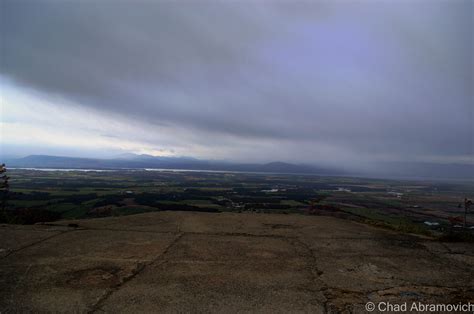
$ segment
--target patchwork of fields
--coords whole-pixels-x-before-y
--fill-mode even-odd
[[[463,208],[458,207],[465,197],[473,197],[474,183],[470,182],[454,183],[401,181],[354,178],[272,174],[169,171],[126,170],[122,171],[47,171],[14,169],[9,171],[11,187],[7,208],[16,223],[33,223],[41,221],[127,215],[144,212],[168,210],[218,212],[295,213],[310,215],[328,215],[383,225],[403,231],[422,233],[437,231],[450,228],[454,218],[463,216]],[[471,224],[474,217],[470,217]]]

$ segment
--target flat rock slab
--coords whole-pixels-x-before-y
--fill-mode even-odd
[[[273,312],[286,313],[363,312],[365,303],[369,301],[451,303],[474,302],[474,248],[472,244],[449,244],[436,242],[430,239],[405,235],[345,220],[329,217],[292,215],[177,212],[157,212],[131,216],[71,221],[60,221],[50,225],[22,226],[1,225],[0,260],[0,312],[166,312]]]
[[[0,298],[1,312],[13,311],[38,312],[88,312],[109,290],[118,286],[138,273],[144,266],[160,256],[172,242],[176,236],[172,234],[160,234],[141,232],[98,230],[72,230],[19,250],[0,260],[0,284],[2,292]]]
[[[42,241],[59,234],[69,228],[66,227],[32,226],[10,225],[1,224],[0,227],[0,258],[8,255],[22,248]]]
[[[167,312],[228,312],[251,311],[288,312],[290,306],[294,312],[322,312],[324,296],[314,284],[310,262],[305,256],[304,247],[298,246],[283,238],[239,236],[199,235],[183,235],[162,262],[147,267],[141,275],[111,296],[101,308],[107,312],[133,312],[142,311],[151,312],[155,309]],[[125,305],[119,301],[127,297],[134,301]]]

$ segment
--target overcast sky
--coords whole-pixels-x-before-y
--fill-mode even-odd
[[[377,161],[401,161],[473,162],[474,124],[473,0],[419,1],[208,1],[16,1],[2,0],[0,4],[1,50],[0,84],[1,94],[1,149],[3,155],[48,154],[82,156],[111,156],[126,152],[246,161],[285,161],[337,165],[355,165]]]

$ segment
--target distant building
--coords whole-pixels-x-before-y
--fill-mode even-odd
[[[391,191],[392,192],[388,192],[388,194],[396,196],[397,198],[401,198],[404,194],[403,193]]]
[[[279,189],[272,188],[274,189],[266,190],[261,190],[261,192],[270,193],[274,193],[279,191]]]

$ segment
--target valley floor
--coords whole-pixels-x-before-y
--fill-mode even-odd
[[[29,226],[13,225],[0,225],[0,312],[170,312],[278,312],[282,313],[295,312],[321,313],[328,312],[364,312],[366,302],[412,303],[474,303],[474,245],[470,243],[442,243],[426,238],[402,234],[332,217],[295,215],[236,213],[155,212],[136,215],[71,221],[57,221],[51,224]]]

